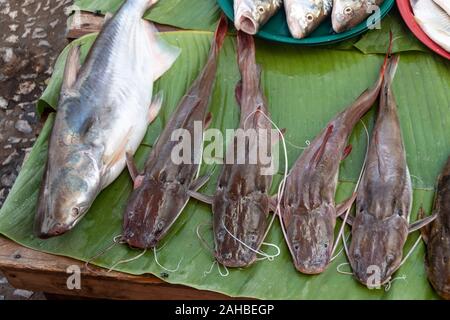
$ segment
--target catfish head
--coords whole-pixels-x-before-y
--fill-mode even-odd
[[[430,238],[428,245],[426,267],[429,279],[435,289],[440,295],[446,299],[450,299],[450,242],[448,238],[450,235],[448,232],[443,231],[443,234],[436,234],[434,238]],[[431,243],[435,241],[437,243]]]
[[[285,226],[287,241],[296,269],[301,272],[307,274],[318,274],[324,271],[329,263],[331,256],[334,239],[334,229],[336,221],[334,206],[324,203],[315,209],[308,211],[304,209],[296,215],[293,211],[298,209],[289,206],[286,208],[285,217],[283,222]]]
[[[134,190],[127,204],[124,220],[123,231],[123,237],[131,247],[144,249],[148,249],[156,247],[161,239],[165,236],[170,228],[185,206],[189,198],[185,186],[176,181],[168,182],[164,180],[164,174],[160,174],[158,179],[151,177],[147,179],[145,178],[141,185]]]
[[[54,155],[50,154],[48,162],[46,167],[39,197],[37,213],[35,221],[35,232],[37,236],[43,239],[64,234],[71,229],[82,219],[89,209],[100,190],[100,168],[91,151],[87,149],[78,148],[69,152],[62,147],[61,154]]]
[[[267,219],[269,208],[269,202],[268,198],[265,194],[258,192],[253,192],[245,196],[225,201],[216,201],[213,205],[213,212],[224,211],[225,213],[221,219],[214,219],[214,229],[215,257],[218,262],[227,267],[247,267],[255,261],[266,231],[267,225]],[[223,199],[220,194],[218,198]]]
[[[399,267],[402,260],[403,252],[403,247],[406,241],[408,233],[408,224],[405,218],[399,215],[392,215],[382,221],[367,213],[357,215],[354,221],[352,231],[352,239],[349,254],[349,260],[355,276],[361,283],[371,288],[379,287],[389,281],[392,275]]]

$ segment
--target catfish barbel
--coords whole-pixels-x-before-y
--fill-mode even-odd
[[[270,201],[268,194],[272,181],[272,175],[270,165],[264,164],[259,154],[264,143],[269,155],[266,157],[271,158],[271,147],[278,137],[271,137],[271,124],[266,100],[260,84],[261,71],[255,60],[255,46],[253,37],[239,30],[237,38],[238,46],[238,63],[242,79],[236,88],[236,97],[240,106],[240,124],[238,132],[245,134],[253,132],[259,137],[258,141],[251,142],[248,136],[243,137],[244,141],[235,134],[233,142],[228,148],[227,160],[232,158],[232,163],[228,162],[222,167],[222,171],[219,177],[216,191],[213,197],[196,194],[192,196],[212,205],[213,216],[214,254],[217,261],[227,267],[246,267],[254,262],[267,230]],[[253,157],[256,161],[252,163],[249,159]]]
[[[168,45],[157,37],[155,26],[141,18],[149,7],[157,1],[141,0],[128,0],[122,6],[115,16],[106,23],[97,38],[83,66],[79,66],[80,47],[72,47],[67,58],[63,82],[58,104],[58,109],[49,144],[48,159],[41,188],[35,222],[35,232],[39,237],[44,238],[60,235],[73,228],[85,215],[99,193],[117,178],[126,165],[126,152],[134,154],[141,142],[149,125],[156,117],[163,101],[158,97],[152,101],[153,82],[168,70],[179,55],[179,49]]]
[[[436,292],[444,299],[450,300],[450,156],[438,180],[437,190],[434,205],[433,214],[437,215],[436,219],[429,225],[421,229],[422,235],[426,244],[426,250],[425,265],[429,280]]]
[[[223,16],[219,23],[212,42],[209,57],[203,70],[180,102],[157,141],[145,165],[144,173],[139,174],[130,157],[128,162],[131,174],[134,180],[134,190],[130,197],[126,208],[123,229],[123,238],[130,246],[145,249],[156,247],[159,241],[166,235],[170,228],[179,216],[190,199],[189,190],[197,191],[208,180],[204,177],[197,178],[202,152],[203,134],[198,135],[194,133],[195,122],[200,122],[205,128],[211,123],[211,114],[206,114],[214,85],[218,62],[219,53],[227,32],[227,19]],[[191,151],[189,163],[176,164],[172,158],[173,150],[181,141],[173,140],[172,135],[176,129],[182,129],[191,137],[190,146]]]
[[[412,206],[412,190],[411,179],[406,160],[406,153],[402,137],[396,104],[391,85],[398,65],[399,55],[390,59],[380,96],[379,109],[368,152],[364,173],[357,191],[356,206],[356,217],[351,219],[352,231],[352,238],[348,258],[355,277],[362,283],[371,288],[378,287],[388,282],[393,274],[401,265],[403,249],[409,233],[415,231],[433,219],[432,216],[409,225],[410,214]]]
[[[370,109],[379,95],[387,63],[387,56],[374,86],[362,93],[353,104],[336,116],[303,152],[292,168],[285,182],[285,192],[280,208],[280,215],[284,227],[286,240],[297,270],[307,274],[317,274],[323,272],[329,264],[334,241],[334,230],[337,217],[344,212],[353,202],[354,196],[336,207],[335,196],[338,179],[340,162],[351,152],[351,146],[347,146],[348,140],[356,124]]]

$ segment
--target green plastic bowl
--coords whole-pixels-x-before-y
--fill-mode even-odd
[[[296,39],[292,37],[289,31],[286,19],[284,8],[281,8],[277,14],[268,21],[262,28],[257,35],[261,38],[279,42],[303,45],[324,45],[339,42],[356,36],[368,30],[368,26],[366,24],[367,19],[363,22],[351,29],[342,33],[335,33],[332,28],[331,23],[331,18],[329,18],[322,23],[313,33],[306,38],[302,39]],[[234,21],[233,0],[218,0],[218,3],[228,18]],[[395,0],[385,0],[380,8],[380,19],[384,18],[389,11],[393,7]]]

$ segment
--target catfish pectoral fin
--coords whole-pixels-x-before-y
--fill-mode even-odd
[[[144,176],[140,174],[137,168],[132,155],[128,152],[126,152],[126,161],[127,167],[134,184],[133,188],[135,189],[139,188],[142,184]]]
[[[415,223],[410,224],[409,229],[409,233],[410,233],[414,232],[426,226],[437,218],[437,214],[433,214],[433,215],[427,217],[414,222]]]
[[[429,237],[431,229],[429,224],[427,224],[420,229],[421,235],[424,240],[424,241],[427,245]],[[425,218],[425,211],[423,208],[423,206],[421,206],[418,213],[417,217],[420,221],[421,220]]]
[[[354,216],[353,216],[349,214],[347,217],[346,222],[349,226],[353,226],[354,218],[355,220]],[[343,220],[344,218],[341,214],[340,218]]]
[[[212,205],[213,201],[213,197],[211,196],[205,195],[195,191],[190,190],[187,192],[189,196],[201,202],[203,202],[207,204]]]
[[[208,112],[204,120],[204,129],[210,128],[208,127],[211,125],[213,117],[211,112]]]
[[[192,182],[189,189],[195,192],[199,190],[201,188],[208,182],[211,177],[212,173],[210,173],[210,174],[199,177],[193,181]]]
[[[353,147],[350,143],[344,150],[343,155],[341,161],[345,160],[351,153],[352,151]]]
[[[352,206],[354,201],[355,201],[357,195],[356,191],[355,193],[353,193],[351,197],[345,200],[341,203],[336,206],[336,217],[338,217],[342,215],[344,213]]]

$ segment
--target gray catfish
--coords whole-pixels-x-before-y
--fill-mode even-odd
[[[332,18],[332,27],[335,32],[340,33],[350,29],[354,27],[362,22],[373,13],[377,10],[384,0],[333,0],[333,7],[331,16]]]
[[[256,34],[259,30],[280,8],[282,4],[282,0],[234,0],[234,8],[235,26],[237,30],[241,30],[247,33],[252,35]]]
[[[443,171],[440,176],[438,182],[437,191],[434,203],[434,212],[437,216],[435,220],[429,225],[421,229],[422,235],[426,244],[426,254],[425,263],[429,281],[437,293],[446,300],[450,300],[450,157],[449,157]]]
[[[278,135],[272,137],[267,104],[260,83],[260,69],[255,60],[255,44],[252,36],[240,31],[237,38],[238,42],[238,62],[242,79],[236,88],[236,96],[241,109],[240,124],[241,133],[249,133],[254,132],[262,138],[255,142],[251,143],[249,138],[239,138],[237,132],[234,137],[232,145],[228,147],[227,162],[223,167],[219,177],[216,191],[213,197],[193,194],[199,200],[212,204],[213,218],[213,226],[215,250],[214,254],[217,261],[227,267],[246,267],[253,263],[257,257],[256,251],[260,248],[267,228],[270,203],[268,192],[272,182],[269,161],[263,163],[259,153],[264,144],[269,158],[271,157],[271,146],[278,139]],[[251,162],[250,157],[256,161]]]
[[[126,209],[123,228],[123,238],[131,247],[146,248],[154,248],[165,235],[181,213],[189,200],[188,190],[198,190],[207,180],[203,177],[196,179],[202,154],[203,133],[195,134],[194,126],[196,122],[208,127],[212,115],[207,113],[216,73],[219,53],[227,32],[227,20],[223,16],[218,25],[212,44],[208,60],[203,70],[179,104],[157,141],[146,163],[143,174],[139,175],[130,158],[128,164],[135,183],[135,188],[128,202]],[[181,142],[172,140],[172,135],[175,129],[184,129],[191,139],[192,151],[189,163],[175,163],[172,158],[173,149]]]
[[[354,196],[337,207],[335,206],[335,198],[340,162],[351,152],[351,146],[347,146],[347,142],[354,127],[361,118],[372,106],[378,97],[384,76],[387,62],[387,57],[380,71],[378,79],[372,88],[368,89],[361,94],[353,104],[337,115],[303,152],[292,168],[286,181],[285,192],[281,205],[280,213],[285,231],[286,240],[297,270],[307,274],[317,274],[323,272],[329,263],[334,241],[334,230],[337,217],[347,209],[353,202]]]
[[[144,13],[155,1],[143,0],[128,0],[122,6],[115,16],[108,21],[98,36],[83,66],[79,66],[80,48],[72,47],[67,60],[57,113],[49,144],[48,160],[40,193],[35,224],[35,231],[38,236],[45,238],[62,234],[73,228],[86,213],[101,190],[108,186],[122,171],[126,165],[126,152],[134,153],[143,139],[149,123],[156,117],[161,105],[161,98],[152,101],[153,82],[169,69],[179,54],[179,49],[168,45],[156,37],[156,30],[152,24],[141,19]]]
[[[361,182],[357,191],[356,208],[356,216],[352,221],[352,239],[349,251],[349,260],[355,276],[360,282],[370,287],[376,287],[384,284],[390,280],[391,276],[400,266],[402,260],[403,248],[409,233],[416,230],[435,218],[431,217],[419,221],[410,226],[409,219],[412,203],[412,191],[411,180],[406,160],[406,154],[402,138],[395,100],[391,86],[396,71],[399,56],[391,57],[380,95],[380,106],[366,161],[366,167]]]

